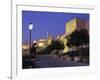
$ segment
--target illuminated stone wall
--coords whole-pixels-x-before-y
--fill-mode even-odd
[[[68,35],[69,35],[76,30],[85,29],[87,29],[89,32],[89,21],[82,20],[77,18],[75,18],[71,20],[66,23],[66,29],[65,34]],[[64,39],[66,38],[62,36],[62,41],[64,41],[64,45],[65,47],[63,52],[65,53],[69,51],[69,49],[67,45],[66,46],[67,42],[67,39]]]
[[[66,23],[66,34],[70,34],[76,30],[77,28],[77,30],[82,29],[87,29],[89,32],[89,21],[82,20],[77,18],[75,18]]]
[[[74,30],[75,32],[76,26],[76,18],[74,18],[74,19],[69,21],[69,22],[66,23],[66,34],[71,34]]]

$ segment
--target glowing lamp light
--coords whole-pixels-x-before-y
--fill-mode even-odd
[[[33,28],[33,24],[31,22],[29,25],[29,30],[32,30]]]

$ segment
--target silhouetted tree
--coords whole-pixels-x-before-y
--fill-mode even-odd
[[[70,37],[68,39],[68,43],[66,44],[70,47],[71,46],[79,46],[85,44],[89,44],[89,35],[87,30],[85,29],[81,29],[83,30],[76,30],[71,34],[67,37]]]
[[[61,41],[57,40],[53,40],[50,46],[49,47],[50,49],[54,50],[57,49],[55,50],[60,50],[64,49],[64,45]]]

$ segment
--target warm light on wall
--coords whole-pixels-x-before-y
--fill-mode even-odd
[[[66,23],[66,33],[69,34],[71,34],[74,30],[75,32],[76,26],[76,18]]]
[[[29,45],[22,45],[22,49],[29,49]]]
[[[39,47],[43,47],[44,45],[44,43],[38,43],[38,45]]]

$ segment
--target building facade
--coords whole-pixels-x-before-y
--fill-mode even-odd
[[[86,29],[89,31],[89,21],[87,21],[77,18],[75,18],[71,20],[66,23],[66,34],[68,34],[68,35],[75,31],[75,30]]]

